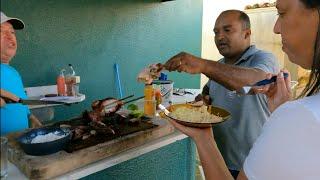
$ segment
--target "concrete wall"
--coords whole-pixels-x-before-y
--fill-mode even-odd
[[[120,96],[115,85],[114,63],[118,63],[120,68],[120,75],[125,96],[134,93],[137,97],[143,94],[143,85],[136,83],[136,75],[143,67],[152,62],[164,62],[170,57],[182,51],[186,51],[199,56],[201,55],[202,0],[179,0],[162,3],[158,0],[15,0],[1,0],[1,8],[7,15],[18,17],[24,20],[26,27],[23,31],[16,32],[19,43],[18,53],[11,63],[21,73],[25,87],[55,84],[56,77],[60,69],[71,63],[81,78],[80,91],[86,95],[87,101],[68,107],[62,107],[56,108],[56,119],[67,119],[79,115],[84,109],[88,109],[93,100],[110,96],[115,97]],[[194,157],[195,149],[189,138],[127,162],[122,163],[105,171],[89,176],[87,179],[194,179]],[[176,87],[199,88],[200,76],[170,73],[168,78],[174,80]]]
[[[120,97],[115,84],[115,75],[113,65],[118,62],[120,69],[120,75],[124,95],[134,94],[138,96],[143,95],[143,85],[136,82],[136,76],[143,67],[153,62],[164,62],[172,56],[183,50],[200,56],[201,48],[202,0],[178,0],[161,3],[160,0],[43,0],[1,0],[1,10],[10,16],[16,16],[24,20],[26,27],[23,31],[16,32],[19,42],[18,53],[11,63],[21,73],[25,87],[55,84],[56,78],[60,69],[66,67],[70,63],[74,66],[75,70],[81,77],[80,91],[85,94],[88,99],[84,102],[67,108],[63,107],[59,108],[56,114],[56,119],[64,119],[79,115],[84,109],[89,108],[92,101],[106,97]],[[199,88],[200,76],[174,73],[169,73],[168,77],[174,81],[176,87]]]
[[[256,3],[269,2],[275,2],[271,0],[236,0],[238,1],[232,0],[217,0],[219,1],[211,0],[203,0],[203,8],[202,41],[202,49],[201,54],[202,58],[208,59],[216,61],[222,58],[217,49],[214,42],[214,31],[213,33],[214,26],[216,19],[221,12],[225,10],[232,9],[244,10],[245,6],[248,5],[252,5]],[[203,87],[208,80],[207,76],[202,75],[201,78],[201,87]]]

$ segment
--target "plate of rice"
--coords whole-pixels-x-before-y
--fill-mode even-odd
[[[214,124],[220,123],[225,121],[226,120],[231,116],[229,112],[226,110],[222,108],[215,106],[193,106],[189,104],[174,104],[176,105],[172,105],[167,108],[168,109],[170,113],[169,114],[161,113],[160,114],[161,117],[169,118],[174,120],[181,124],[192,127],[196,127],[201,128],[210,127]]]

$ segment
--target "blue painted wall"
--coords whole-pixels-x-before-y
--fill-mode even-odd
[[[110,96],[118,98],[119,94],[115,86],[115,76],[113,67],[114,63],[118,63],[120,67],[120,75],[125,95],[136,94],[136,96],[143,94],[143,85],[136,82],[136,76],[143,67],[153,62],[164,62],[169,58],[181,51],[185,51],[200,56],[201,48],[202,4],[202,0],[179,0],[162,3],[158,0],[36,0],[1,0],[1,8],[7,15],[19,17],[24,20],[26,27],[23,31],[16,32],[19,42],[18,53],[11,63],[21,73],[25,87],[54,84],[59,71],[69,63],[73,64],[76,71],[81,77],[80,91],[85,94],[87,98],[85,102],[75,105],[70,108],[59,107],[55,119],[63,119],[77,116],[83,110],[90,107],[92,100]],[[175,73],[170,73],[169,78],[175,81],[175,87],[200,88],[200,76]]]
[[[200,56],[201,48],[202,0],[179,0],[162,3],[156,0],[16,0],[1,0],[1,8],[7,15],[20,17],[26,24],[26,28],[22,31],[16,32],[19,43],[18,52],[12,63],[22,75],[25,87],[53,84],[60,69],[71,63],[81,78],[81,92],[85,93],[88,98],[85,102],[67,107],[60,107],[56,109],[56,119],[66,119],[79,115],[81,111],[88,108],[93,100],[109,96],[117,97],[118,93],[115,86],[113,64],[118,63],[120,67],[120,74],[125,95],[133,94],[141,95],[143,91],[143,85],[136,83],[137,73],[147,64],[158,61],[163,62],[180,51],[185,51]],[[194,145],[188,139],[173,144],[95,174],[86,178],[94,179],[194,179]],[[175,81],[175,87],[199,88],[200,82],[200,76],[174,73],[170,73],[169,78]]]

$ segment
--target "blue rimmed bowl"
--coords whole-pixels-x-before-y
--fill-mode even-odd
[[[62,150],[69,142],[71,138],[71,133],[70,129],[57,127],[42,127],[44,128],[33,129],[23,134],[17,138],[17,140],[24,152],[29,155],[39,156],[52,154]],[[54,134],[64,136],[60,138],[52,141],[51,141],[39,143],[31,143],[34,138],[40,135],[45,135],[49,133],[56,133]]]

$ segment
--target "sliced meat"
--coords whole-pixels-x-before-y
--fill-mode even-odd
[[[152,64],[148,66],[148,67],[144,69],[139,73],[137,78],[139,82],[142,82],[146,84],[151,84],[153,80],[159,78],[160,76],[161,71],[164,70],[164,66],[160,63],[156,64]]]

